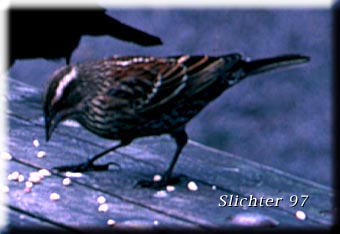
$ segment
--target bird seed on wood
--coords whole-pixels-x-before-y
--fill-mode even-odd
[[[63,182],[63,185],[67,186],[71,184],[71,179],[69,178],[64,178],[62,184]]]
[[[107,225],[110,226],[114,226],[116,223],[116,221],[112,219],[108,219],[107,221]]]
[[[60,195],[56,193],[51,193],[50,196],[50,200],[55,201],[59,200],[60,199]]]
[[[1,152],[1,159],[4,160],[11,160],[12,159],[12,155],[10,153],[6,152]]]
[[[109,204],[103,203],[105,204],[101,204],[98,208],[98,211],[101,212],[107,212],[109,208],[108,205]]]
[[[44,151],[41,151],[37,152],[36,156],[39,158],[42,158],[46,156],[46,152]]]
[[[197,185],[194,181],[190,181],[187,186],[187,188],[191,191],[197,191],[198,190],[198,186]]]
[[[305,220],[307,218],[306,213],[300,210],[296,211],[296,215],[295,213],[297,219],[301,220]]]
[[[39,141],[36,139],[33,140],[33,144],[35,147],[39,147],[40,145]]]
[[[106,200],[104,196],[99,196],[97,199],[97,203],[102,204],[103,204],[107,201]]]

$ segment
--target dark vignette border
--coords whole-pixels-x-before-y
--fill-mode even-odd
[[[0,230],[0,234],[19,234],[23,233],[27,234],[44,233],[50,233],[54,234],[61,233],[120,233],[124,234],[135,233],[137,234],[142,233],[160,233],[164,234],[173,233],[199,233],[197,234],[210,233],[218,234],[227,233],[319,233],[336,233],[339,223],[338,210],[339,212],[339,200],[338,198],[340,186],[339,174],[340,166],[340,154],[338,141],[339,139],[339,125],[338,121],[339,117],[339,101],[340,95],[339,91],[340,61],[340,48],[339,44],[340,36],[340,4],[338,0],[332,7],[333,35],[333,85],[332,89],[333,95],[333,121],[332,125],[333,131],[333,140],[332,144],[333,150],[333,173],[335,194],[334,207],[334,225],[329,229],[324,229],[320,228],[316,229],[295,228],[278,228],[280,229],[272,228],[239,228],[208,230],[204,231],[191,229],[178,229],[170,227],[169,228],[153,230],[148,229],[146,230],[129,230],[115,229],[111,232],[97,228],[90,229],[86,232],[80,232],[73,230],[57,231],[53,229],[44,229],[32,227],[33,228],[17,228],[13,227]],[[7,51],[7,61],[9,61],[9,48]],[[9,15],[7,11],[7,17]]]

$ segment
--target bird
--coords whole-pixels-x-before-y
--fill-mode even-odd
[[[162,42],[160,38],[147,33],[127,25],[107,15],[104,8],[97,7],[92,9],[59,9],[27,10],[15,8],[9,10],[9,67],[13,65],[16,59],[40,58],[53,59],[66,58],[66,64],[70,64],[70,59],[73,51],[78,45],[80,40],[83,35],[90,35],[95,36],[108,35],[126,41],[135,43],[144,46],[150,46],[161,45]]]
[[[52,134],[59,124],[66,119],[73,119],[89,131],[103,138],[120,141],[116,145],[90,158],[86,162],[74,165],[55,167],[57,171],[77,171],[82,172],[94,170],[108,170],[108,164],[101,165],[93,164],[97,159],[112,151],[129,144],[135,139],[149,136],[170,135],[176,143],[176,148],[171,161],[167,169],[163,174],[160,181],[140,180],[137,184],[143,187],[160,188],[170,184],[172,172],[179,157],[188,140],[188,136],[185,129],[186,124],[193,118],[209,103],[218,97],[226,90],[232,87],[247,77],[278,69],[308,62],[310,57],[298,54],[288,54],[254,60],[243,59],[241,54],[234,53],[220,56],[196,55],[185,55],[166,57],[138,56],[116,56],[62,67],[54,72],[48,81],[43,99],[46,141],[50,140]]]

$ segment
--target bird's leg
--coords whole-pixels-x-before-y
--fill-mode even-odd
[[[177,160],[188,140],[188,138],[187,134],[184,129],[180,129],[171,133],[171,136],[175,139],[177,148],[176,149],[175,153],[169,167],[168,168],[163,175],[161,180],[159,181],[139,181],[138,184],[142,187],[148,187],[157,188],[164,187],[169,184],[171,177],[172,172]]]
[[[94,160],[95,161],[101,157],[112,151],[114,151],[119,148],[127,145],[131,143],[132,140],[128,139],[130,140],[121,140],[121,142],[117,145],[106,150],[88,159],[86,162],[75,165],[62,166],[58,167],[54,167],[53,169],[58,171],[60,172],[65,171],[80,172],[91,171],[95,171],[108,170],[109,166],[113,164],[119,167],[119,164],[111,162],[106,164],[96,165],[94,164]]]

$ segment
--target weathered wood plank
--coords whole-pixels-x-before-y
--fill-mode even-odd
[[[114,161],[121,165],[121,170],[113,170],[105,172],[93,172],[85,173],[83,177],[75,179],[76,183],[85,194],[95,194],[100,192],[112,197],[116,204],[125,203],[138,207],[140,216],[148,212],[159,220],[160,225],[168,225],[174,221],[178,227],[185,225],[206,228],[227,227],[234,224],[229,220],[237,214],[259,214],[277,221],[281,227],[293,226],[298,227],[328,227],[332,222],[332,206],[333,192],[330,188],[292,176],[281,171],[252,162],[230,154],[206,147],[195,142],[190,142],[183,152],[174,171],[183,175],[174,192],[163,193],[163,198],[155,196],[160,194],[153,190],[133,187],[138,180],[150,178],[156,173],[162,173],[168,164],[174,148],[172,141],[167,137],[139,139],[129,146],[121,149],[104,158],[99,162]],[[88,157],[110,146],[114,142],[100,139],[79,127],[72,127],[64,126],[59,129],[48,144],[42,143],[39,148],[35,148],[32,144],[33,137],[43,141],[44,135],[40,98],[37,90],[16,81],[10,80],[9,102],[10,106],[9,115],[10,126],[9,141],[10,151],[18,161],[13,164],[15,168],[20,168],[24,171],[34,168],[49,168],[62,165],[82,162]],[[218,208],[219,196],[224,194],[233,194],[242,197],[248,196],[282,198],[283,200],[279,207],[250,207],[246,208],[236,207]],[[304,207],[290,207],[289,196],[310,195]],[[186,189],[186,183],[191,180],[196,181],[199,187],[198,191],[193,192]],[[296,210],[303,210],[307,215],[307,220],[301,221],[296,219],[295,214]],[[47,156],[43,159],[36,158],[35,153],[39,150],[47,151]],[[55,189],[59,186],[52,183],[46,187],[44,191]],[[59,212],[67,212],[68,207],[60,208]],[[103,221],[95,217],[94,223],[98,224]],[[17,204],[17,200],[11,199],[12,204]],[[53,180],[57,180],[58,175],[54,175]],[[91,204],[91,200],[83,203]],[[217,186],[214,191],[211,186]],[[42,212],[42,216],[49,215]]]
[[[10,206],[15,206],[30,213],[36,217],[41,217],[61,226],[67,226],[73,229],[86,231],[91,228],[99,226],[102,229],[113,229],[105,224],[109,218],[117,221],[117,227],[124,226],[133,228],[136,225],[154,226],[153,223],[155,219],[160,223],[165,223],[173,225],[188,227],[192,227],[192,225],[186,223],[166,216],[140,206],[130,203],[108,194],[104,191],[95,190],[75,182],[75,181],[69,186],[62,185],[62,179],[64,178],[57,175],[53,175],[42,179],[41,183],[34,185],[31,192],[27,193],[24,190],[26,184],[13,181],[9,182],[10,191],[9,202]],[[14,158],[9,163],[9,172],[18,171],[27,178],[30,172],[38,171],[40,169],[21,163],[16,160],[16,154],[12,154]],[[105,196],[110,209],[104,213],[97,212],[99,205],[96,199],[100,196]],[[49,197],[51,193],[57,193],[62,197],[57,201],[51,201]]]
[[[125,155],[115,154],[113,160],[121,165],[121,171],[114,170],[107,172],[93,172],[85,173],[83,177],[76,180],[99,190],[107,191],[131,202],[135,202],[144,204],[151,208],[165,213],[184,218],[192,222],[196,222],[204,226],[216,226],[218,227],[229,224],[225,220],[237,212],[242,212],[242,208],[219,208],[217,205],[219,201],[218,197],[223,194],[242,194],[234,184],[235,190],[231,190],[227,188],[223,188],[222,185],[218,184],[220,176],[215,178],[218,189],[214,191],[211,188],[212,183],[210,184],[204,181],[204,176],[194,178],[187,178],[186,181],[190,180],[201,181],[198,192],[189,192],[186,188],[185,181],[176,186],[176,192],[170,193],[165,199],[155,198],[154,195],[157,191],[147,189],[135,188],[134,187],[138,180],[152,177],[153,173],[157,171],[157,165],[144,164],[142,160],[133,160]],[[19,159],[23,162],[32,164],[38,167],[44,167],[51,168],[57,164],[62,165],[66,163],[74,163],[81,162],[86,159],[83,155],[87,155],[86,151],[97,151],[89,145],[86,146],[86,150],[82,149],[74,151],[73,147],[65,147],[61,148],[60,145],[52,145],[48,144],[40,147],[48,152],[46,158],[40,159],[33,154],[27,159]],[[293,213],[287,214],[277,211],[277,214],[271,210],[262,209],[260,213],[275,218],[288,225],[298,224]],[[34,151],[31,138],[25,134],[12,140],[10,144],[26,146],[20,148],[16,154],[19,155]],[[64,142],[71,141],[69,137],[59,135],[55,137],[57,142]],[[248,182],[242,182],[239,177],[240,186],[251,186],[255,179],[249,179]],[[25,128],[31,132],[37,127],[28,125],[22,125],[19,129]],[[136,150],[144,148],[142,145],[133,151],[137,156],[142,154]],[[311,216],[306,224],[313,224]],[[103,162],[112,160],[109,155]],[[257,188],[254,188],[253,194],[256,194]],[[17,142],[17,139],[23,140],[23,142]],[[198,206],[205,208],[197,210]],[[229,181],[229,186],[232,186],[231,181]],[[64,161],[66,156],[68,162]],[[232,172],[227,170],[227,174]],[[168,139],[162,138],[163,141]],[[185,210],[181,209],[185,206]],[[13,134],[16,134],[14,129]],[[168,143],[162,142],[166,145]]]
[[[68,232],[72,233],[72,231],[70,230],[65,229],[59,226],[54,224],[30,215],[27,212],[16,209],[13,209],[13,207],[7,208],[9,207],[2,207],[1,210],[5,212],[6,212],[8,220],[8,224],[5,228],[10,231],[14,229],[28,229],[26,228],[33,229],[45,229],[52,230],[60,232]]]

